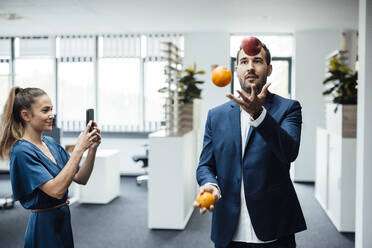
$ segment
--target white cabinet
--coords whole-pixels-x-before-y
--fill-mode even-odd
[[[317,128],[317,134],[316,173],[315,196],[326,212],[338,231],[347,232],[355,232],[355,201],[356,167],[356,138],[344,138],[334,133],[322,128]]]
[[[0,172],[8,172],[9,170],[9,161],[4,161],[0,160]]]
[[[94,167],[92,173],[88,182],[86,185],[77,185],[77,189],[76,196],[80,203],[84,203],[107,204],[112,200],[120,195],[120,170],[119,172],[120,163],[119,150],[98,150],[96,156]],[[83,162],[86,157],[86,152],[82,160]]]
[[[149,135],[149,170],[148,193],[148,227],[152,229],[176,229],[180,230],[184,229],[193,211],[193,203],[196,197],[197,189],[197,185],[195,177],[197,160],[196,157],[196,131],[191,131],[181,136],[166,136],[164,132],[160,131]]]
[[[324,209],[328,209],[328,134],[325,129],[319,128],[317,130],[316,163],[316,173],[315,196]]]
[[[340,190],[341,178],[341,160],[340,162],[341,154],[341,138],[334,135],[329,135],[328,158],[328,210],[330,217],[336,226],[337,228],[340,224],[341,194]]]

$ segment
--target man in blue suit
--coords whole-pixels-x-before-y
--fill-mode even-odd
[[[215,204],[208,209],[213,212],[211,238],[217,248],[253,247],[272,248],[296,248],[295,233],[306,230],[306,224],[295,190],[289,175],[290,165],[296,158],[299,150],[302,120],[301,113],[301,107],[298,101],[283,98],[268,91],[269,86],[266,82],[272,71],[271,58],[269,50],[264,44],[260,53],[254,56],[248,56],[241,48],[238,53],[236,71],[242,90],[238,91],[239,99],[230,94],[226,96],[232,100],[209,111],[206,123],[203,147],[197,171],[197,180],[200,186],[200,192],[209,191],[215,196]],[[201,207],[196,202],[193,207]],[[207,210],[199,209],[202,214]]]

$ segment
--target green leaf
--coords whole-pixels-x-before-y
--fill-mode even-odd
[[[161,93],[166,93],[168,89],[167,87],[164,87],[160,89],[157,91]]]

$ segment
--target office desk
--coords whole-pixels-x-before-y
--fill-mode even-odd
[[[0,160],[0,172],[9,172],[9,161],[4,161]]]
[[[96,156],[95,165],[89,180],[86,185],[77,185],[77,195],[79,203],[87,203],[106,204],[108,203],[120,195],[120,173],[119,169],[120,165],[119,150],[98,150]],[[86,157],[87,152],[83,157],[82,161],[84,161]]]

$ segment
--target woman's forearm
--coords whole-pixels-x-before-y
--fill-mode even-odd
[[[88,180],[92,170],[96,151],[101,139],[99,133],[99,129],[95,127],[93,131],[89,132],[89,130],[93,123],[90,121],[87,126],[85,130],[79,135],[77,142],[69,160],[59,174],[55,178],[50,180],[39,187],[43,191],[47,194],[58,199],[62,199],[65,193],[73,180],[77,179],[76,181],[79,183],[86,184],[87,180]],[[82,157],[85,150],[93,146],[93,149],[89,149],[88,155],[86,161],[78,173],[76,173],[77,169]]]
[[[75,182],[80,184],[85,185],[88,181],[92,172],[95,160],[96,153],[97,149],[92,148],[88,150],[88,153],[86,158],[78,172],[75,176],[74,179]]]
[[[64,167],[61,171],[55,178],[40,186],[40,189],[44,191],[47,194],[58,199],[62,199],[64,195],[71,183],[76,173],[77,168],[83,155],[84,151],[79,149],[74,149],[74,150],[71,155],[70,158]]]

